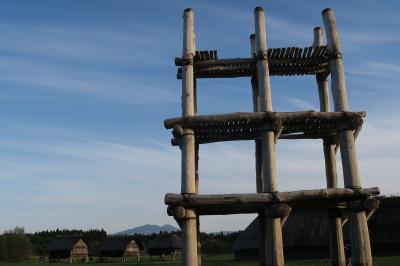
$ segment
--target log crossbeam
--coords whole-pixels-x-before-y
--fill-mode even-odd
[[[375,201],[371,201],[370,197],[379,195],[380,191],[375,187],[357,190],[346,188],[335,188],[293,191],[285,192],[242,194],[199,195],[195,194],[184,195],[180,194],[167,193],[164,200],[166,205],[168,205],[168,214],[180,218],[186,217],[185,212],[186,208],[194,209],[198,215],[221,215],[243,213],[259,213],[262,208],[277,205],[286,204],[294,208],[316,208],[333,210],[335,209],[352,211],[354,208],[377,209]]]

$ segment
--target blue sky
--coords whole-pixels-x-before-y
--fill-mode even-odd
[[[268,47],[309,46],[312,42],[314,26],[322,26],[321,10],[329,6],[335,10],[343,50],[349,100],[352,111],[367,111],[367,117],[358,141],[358,152],[363,186],[379,186],[383,194],[397,194],[400,190],[398,178],[400,120],[399,115],[400,53],[397,47],[400,43],[399,3],[394,1],[123,1],[1,1],[0,16],[0,232],[20,224],[29,232],[59,228],[103,228],[111,233],[142,224],[176,224],[167,214],[163,201],[165,192],[180,192],[180,151],[169,145],[170,134],[163,126],[163,119],[180,115],[180,81],[175,79],[176,71],[172,60],[182,52],[182,12],[187,7],[194,8],[197,46],[200,50],[217,49],[220,57],[245,57],[249,55],[249,36],[254,30],[253,8],[260,5],[266,10]],[[253,141],[204,145],[200,151],[200,192],[207,193],[255,192]],[[279,191],[325,187],[321,141],[280,141],[277,146]],[[205,114],[252,110],[249,78],[198,80],[199,113]],[[318,110],[318,96],[314,77],[271,78],[274,111]],[[254,216],[248,215],[202,217],[202,231],[242,230]]]

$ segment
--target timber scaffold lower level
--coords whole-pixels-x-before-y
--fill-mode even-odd
[[[180,137],[184,135],[184,129],[192,129],[197,143],[200,144],[225,141],[244,140],[252,140],[259,139],[264,131],[271,131],[275,132],[275,139],[324,139],[337,137],[340,131],[347,130],[353,130],[356,136],[362,127],[365,112],[324,112],[306,111],[304,112],[243,112],[215,115],[201,115],[167,119],[163,122],[167,129],[173,128],[172,132],[174,137],[171,141],[173,145],[178,145],[180,141]]]

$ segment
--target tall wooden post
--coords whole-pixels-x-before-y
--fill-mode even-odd
[[[199,146],[200,146],[197,142],[195,145],[195,186],[196,194],[199,194]],[[200,266],[201,264],[201,253],[200,232],[200,216],[197,216],[196,220],[197,228],[197,238],[198,244],[197,242],[198,254],[198,265]],[[194,112],[196,116],[198,113],[197,106],[197,81],[194,77]]]
[[[263,191],[262,163],[262,141],[259,139],[255,139],[255,158],[256,180],[256,189],[257,193],[262,193]],[[253,101],[253,112],[260,112],[260,102],[258,82],[257,73],[256,73],[251,76],[252,95]],[[259,245],[259,261],[265,261],[265,242],[263,238],[260,238]],[[251,57],[256,58],[257,51],[256,46],[255,34],[251,34],[250,37],[251,53]],[[260,234],[263,235],[265,234],[265,219],[262,213],[258,215],[260,230]]]
[[[185,9],[183,17],[184,21],[183,34],[183,52],[184,64],[182,67],[182,117],[192,116],[195,114],[194,87],[193,64],[193,57],[195,53],[194,28],[194,15],[192,9]],[[183,138],[182,139],[182,161],[181,194],[192,194],[196,193],[195,170],[195,139],[193,130],[185,129]],[[195,209],[187,209],[186,217],[182,223],[182,264],[185,266],[197,266],[197,223]]]
[[[255,139],[255,156],[256,166],[255,164],[256,172],[256,189],[257,193],[262,193],[263,191],[262,172],[262,155],[261,150],[262,152],[262,147],[261,140],[257,139],[256,141]],[[251,78],[252,93],[253,103],[253,112],[260,112],[260,102],[258,82],[257,78],[257,74],[253,74]],[[251,34],[250,36],[251,52],[251,57],[255,57],[256,55],[255,38],[255,34]]]
[[[331,262],[333,266],[345,266],[346,261],[345,258],[342,227],[341,224],[341,218],[338,212],[330,211],[328,216],[330,243]],[[336,165],[335,147],[334,146],[331,139],[323,139],[323,149],[324,153],[327,188],[338,188]],[[328,80],[322,75],[317,73],[316,78],[320,102],[320,112],[330,112],[328,86]],[[323,33],[321,27],[316,27],[314,30],[314,37],[313,48],[318,47],[323,45]]]
[[[272,111],[272,103],[270,85],[268,61],[267,55],[266,34],[264,10],[260,7],[255,8],[255,27],[256,41],[255,46],[257,50],[257,70],[259,91],[260,103],[260,111]],[[261,231],[260,239],[261,237],[265,244],[265,256],[262,256],[263,261],[260,260],[260,265],[276,265],[280,266],[285,264],[284,263],[281,222],[280,217],[266,217],[263,212],[260,223],[266,229]],[[264,131],[262,134],[262,160],[263,168],[262,173],[264,185],[263,192],[273,192],[277,191],[276,176],[276,166],[275,151],[274,132],[268,131]]]
[[[322,15],[326,31],[328,51],[331,57],[329,62],[329,66],[331,73],[331,87],[334,103],[334,107],[335,111],[349,111],[349,107],[346,89],[344,70],[342,59],[342,54],[333,10],[328,8],[322,11]],[[351,232],[352,258],[352,265],[368,266],[372,265],[372,260],[367,221],[365,211],[353,210],[349,215],[350,228]],[[342,160],[343,171],[345,187],[359,190],[361,186],[355,148],[354,137],[352,130],[340,131],[340,149]]]

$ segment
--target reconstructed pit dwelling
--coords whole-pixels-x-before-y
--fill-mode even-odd
[[[355,147],[355,141],[362,125],[365,112],[350,112],[346,89],[341,49],[333,9],[324,9],[322,15],[328,44],[323,45],[323,33],[320,27],[314,28],[314,40],[311,47],[267,48],[264,11],[260,6],[254,10],[255,22],[255,34],[250,35],[251,54],[250,58],[218,59],[217,51],[195,51],[194,14],[191,9],[184,10],[183,43],[182,58],[176,58],[175,63],[178,67],[177,79],[182,79],[182,117],[164,120],[165,127],[173,130],[172,144],[180,147],[182,161],[181,194],[166,194],[165,202],[168,206],[168,214],[174,216],[182,230],[182,265],[195,266],[200,265],[198,238],[200,215],[220,215],[246,213],[258,213],[260,222],[260,265],[284,265],[284,259],[282,237],[282,227],[292,208],[326,208],[329,221],[330,245],[332,265],[345,265],[345,259],[342,226],[348,220],[351,226],[352,265],[372,265],[372,260],[367,220],[380,203],[372,197],[379,194],[379,188],[362,188]],[[198,156],[200,144],[236,140],[255,140],[256,194],[199,195]],[[326,172],[327,189],[321,189],[278,192],[276,171],[275,148],[276,142],[282,139],[322,139]],[[205,116],[197,114],[196,78],[233,78],[235,77],[250,77],[253,95],[253,112],[243,113],[231,113]],[[320,112],[311,111],[303,112],[273,112],[271,94],[270,75],[288,76],[297,75],[315,75],[320,101]],[[341,155],[345,188],[338,188],[336,166],[336,153],[339,147]],[[328,88],[328,77],[331,79],[331,92],[333,96],[334,112],[330,112]]]

